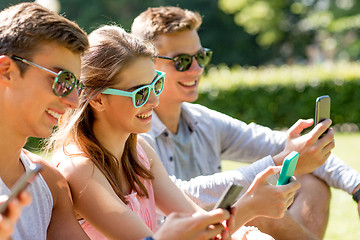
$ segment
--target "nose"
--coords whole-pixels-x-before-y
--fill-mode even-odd
[[[159,104],[159,96],[161,95],[157,96],[155,94],[153,89],[152,91],[151,89],[149,98],[146,104],[150,104],[150,106],[152,106],[154,108],[158,106]]]
[[[62,96],[60,101],[68,108],[70,108],[74,109],[78,107],[79,98],[78,97],[76,89],[73,89],[70,94],[64,97],[63,98]]]
[[[195,57],[196,56],[193,56],[193,60],[191,64],[189,70],[188,68],[187,72],[193,72],[197,74],[198,74],[198,73],[203,71],[203,68],[200,67]]]

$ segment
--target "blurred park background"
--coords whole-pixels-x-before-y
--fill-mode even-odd
[[[315,109],[315,99],[322,95],[330,95],[332,102],[331,116],[336,133],[336,147],[334,152],[360,172],[359,149],[357,145],[360,141],[359,127],[360,123],[360,64],[358,60],[360,56],[360,1],[352,0],[185,0],[178,1],[169,0],[36,0],[40,3],[76,22],[89,33],[100,25],[109,24],[117,24],[129,30],[133,19],[147,7],[173,5],[197,11],[203,16],[203,23],[199,31],[203,46],[213,49],[214,53],[212,61],[200,85],[201,92],[197,102],[240,119],[248,123],[254,122],[278,129],[286,129],[299,119],[313,118]],[[325,239],[360,239],[360,225],[356,206],[349,195],[339,190],[333,190],[333,196],[329,226]],[[26,148],[36,150],[39,146],[39,139],[30,138]],[[24,1],[12,0],[0,0],[0,9]],[[237,163],[225,162],[225,169],[237,167]]]

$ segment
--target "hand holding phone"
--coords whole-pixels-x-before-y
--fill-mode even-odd
[[[42,164],[32,164],[30,167],[16,182],[11,189],[11,192],[6,201],[0,205],[0,214],[2,214],[6,212],[9,202],[14,198],[18,197],[18,196],[22,190],[23,191],[35,178],[42,168]]]
[[[290,179],[293,175],[296,167],[299,156],[299,153],[295,151],[293,151],[288,155],[286,156],[283,162],[282,167],[279,178],[277,184],[278,185],[284,185],[288,184]]]
[[[234,184],[230,184],[225,190],[217,203],[214,208],[215,209],[220,208],[229,210],[236,199],[239,195],[243,188],[242,186]]]
[[[316,99],[315,116],[315,125],[316,125],[320,122],[326,119],[330,119],[330,110],[331,100],[329,96],[328,95],[324,95],[322,96],[321,96]],[[328,130],[327,130],[319,137],[321,138]]]

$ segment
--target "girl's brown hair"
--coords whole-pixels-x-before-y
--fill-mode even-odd
[[[94,114],[93,110],[89,103],[91,99],[105,89],[114,86],[120,79],[115,77],[128,65],[140,57],[147,57],[151,58],[155,55],[155,51],[152,45],[145,44],[140,40],[128,33],[118,26],[104,26],[89,34],[90,47],[84,54],[82,58],[81,81],[84,85],[85,89],[81,94],[79,100],[79,108],[74,110],[68,110],[62,117],[57,130],[48,143],[48,148],[53,146],[55,151],[61,150],[68,155],[80,155],[78,154],[70,154],[66,151],[66,147],[74,144],[82,151],[81,155],[90,159],[100,171],[104,174],[119,198],[125,203],[124,194],[121,189],[120,167],[122,167],[129,184],[139,195],[148,197],[148,193],[140,178],[149,179],[153,178],[152,173],[139,162],[136,149],[137,139],[137,135],[132,132],[126,142],[122,156],[119,160],[107,150],[98,140],[93,132]]]

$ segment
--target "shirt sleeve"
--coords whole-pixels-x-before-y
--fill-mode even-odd
[[[278,131],[253,123],[248,124],[244,122],[213,110],[207,109],[202,111],[202,116],[208,120],[203,120],[203,125],[205,129],[203,129],[204,135],[210,131],[214,132],[210,135],[217,140],[212,140],[212,146],[217,146],[219,149],[220,159],[231,160],[242,162],[252,163],[269,155],[273,156],[279,153],[284,149],[286,141],[286,132]],[[207,128],[208,132],[204,132]]]
[[[334,155],[332,153],[325,163],[314,171],[313,174],[326,182],[330,186],[341,189],[347,192],[352,195],[352,191],[360,184],[360,174],[355,170],[346,164],[340,159]]]
[[[244,187],[241,194],[242,195],[250,185],[257,174],[265,169],[270,166],[274,166],[273,159],[269,156],[259,160],[254,163],[247,166],[236,168],[238,169],[212,174],[214,175],[200,176],[196,177],[186,181],[179,179],[174,176],[170,176],[173,182],[188,196],[198,205],[203,208],[207,210],[212,209],[228,185],[232,183],[240,185]]]

